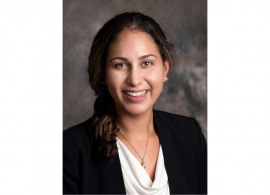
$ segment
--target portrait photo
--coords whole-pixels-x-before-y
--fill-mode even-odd
[[[63,4],[63,179],[63,193],[72,194],[88,194],[94,193],[119,194],[207,194],[207,1],[179,1],[175,0],[163,1],[86,1],[65,0]]]

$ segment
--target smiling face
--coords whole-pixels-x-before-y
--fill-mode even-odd
[[[157,46],[152,37],[148,34],[144,32],[124,29],[111,44],[109,48],[106,60],[105,77],[105,83],[114,101],[114,104],[117,112],[122,112],[134,115],[142,114],[151,109],[161,93],[169,68],[169,63],[166,61],[163,65],[162,59]]]

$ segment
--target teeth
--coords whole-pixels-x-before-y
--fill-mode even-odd
[[[132,96],[136,97],[141,96],[145,94],[147,90],[139,92],[132,92],[124,91],[125,93],[131,96]]]

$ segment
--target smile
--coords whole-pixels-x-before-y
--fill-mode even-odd
[[[143,90],[145,91],[137,92],[131,92],[125,91],[123,92],[130,96],[137,97],[138,97],[142,96],[146,94],[147,90]]]

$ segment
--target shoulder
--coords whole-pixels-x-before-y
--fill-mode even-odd
[[[182,156],[185,150],[187,155],[194,154],[195,159],[196,162],[205,161],[207,154],[207,146],[205,137],[202,132],[201,128],[198,122],[195,118],[180,115],[166,112],[162,111],[154,110],[155,124],[156,122],[160,135],[160,139],[172,146],[171,151],[175,148],[182,148]],[[194,161],[189,161],[192,162]]]
[[[188,122],[190,117],[185,116],[177,114],[171,113],[165,111],[157,110],[153,109],[154,114],[155,114],[159,117],[161,117],[167,121],[168,122]]]
[[[69,128],[68,129],[63,131],[63,142],[64,148],[65,148],[71,151],[78,150],[76,149],[81,148],[90,147],[89,128],[91,123],[92,117],[85,121]]]
[[[157,120],[162,120],[162,123],[166,123],[166,125],[168,125],[172,127],[180,127],[177,125],[180,125],[182,127],[197,128],[197,120],[192,117],[185,116],[177,114],[167,112],[158,110],[153,110]]]
[[[158,110],[153,110],[154,113],[156,117],[157,123],[161,126],[167,128],[172,134],[177,135],[183,137],[183,136],[191,141],[191,140],[196,141],[198,142],[202,137],[202,131],[198,122],[195,118],[181,115],[167,112]]]

